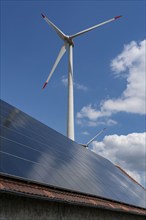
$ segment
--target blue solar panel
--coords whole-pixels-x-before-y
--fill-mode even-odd
[[[89,194],[129,204],[140,207],[146,207],[146,192],[143,188],[133,181],[108,160],[86,149],[38,121],[12,106],[1,100],[0,105],[1,112],[0,117],[0,126],[1,130],[0,135],[1,142],[0,153],[0,173],[13,176],[27,180],[75,191]]]

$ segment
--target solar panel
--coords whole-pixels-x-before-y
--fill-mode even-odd
[[[4,175],[8,175],[27,180],[62,188],[105,198],[140,207],[146,207],[145,199],[146,197],[146,192],[143,188],[133,181],[108,160],[100,156],[81,146],[64,136],[31,117],[14,107],[1,100],[0,105],[1,112],[0,117],[0,126],[1,130],[0,135],[1,142],[0,153],[0,173]]]

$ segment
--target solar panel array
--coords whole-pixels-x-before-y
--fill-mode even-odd
[[[106,198],[140,207],[146,207],[146,192],[143,188],[133,181],[108,160],[100,156],[81,146],[36,120],[14,107],[1,100],[0,103],[0,126],[1,130],[0,137],[1,141],[0,152],[0,174],[13,176],[27,180],[62,188]]]

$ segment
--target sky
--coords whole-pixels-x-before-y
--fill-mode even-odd
[[[144,186],[146,186],[146,148],[145,144],[146,136],[145,117],[146,83],[145,78],[146,62],[145,57],[146,49],[146,25],[145,21],[146,15],[145,6],[145,1],[34,1],[13,1],[1,0],[1,7],[1,99],[16,107],[64,135],[66,135],[67,114],[67,92],[68,54],[64,55],[47,86],[44,90],[42,88],[63,43],[50,26],[41,17],[42,12],[67,35],[71,35],[97,24],[119,15],[124,16],[116,20],[74,39],[75,46],[73,51],[74,87],[74,96],[75,136],[75,141],[79,143],[86,143],[98,132],[105,127],[106,129],[89,147],[89,149],[105,157],[114,163],[119,165]]]

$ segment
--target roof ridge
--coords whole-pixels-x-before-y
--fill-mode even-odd
[[[141,187],[146,191],[146,189],[137,181],[124,170],[120,165],[116,164],[114,165],[119,169],[127,176],[134,182]]]

